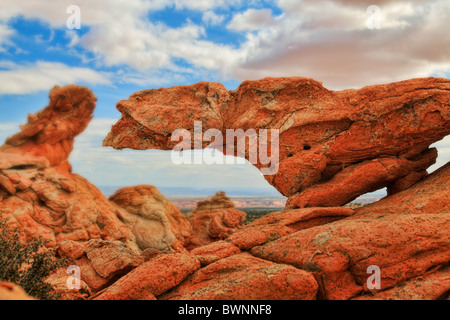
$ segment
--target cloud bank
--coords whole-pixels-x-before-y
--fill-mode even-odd
[[[279,0],[275,2],[277,13],[268,8],[251,7],[252,0],[245,7],[243,1],[207,0],[196,1],[170,0],[89,1],[79,0],[82,26],[89,29],[83,34],[72,33],[71,45],[92,53],[99,64],[105,66],[129,66],[138,71],[165,68],[173,71],[180,67],[179,62],[190,65],[194,69],[216,70],[222,77],[240,80],[254,79],[270,76],[303,76],[315,78],[331,89],[341,89],[427,76],[441,76],[450,71],[450,34],[442,29],[447,24],[450,17],[450,2],[445,0],[379,1],[381,29],[368,29],[367,22],[371,14],[367,10],[372,1],[331,0]],[[4,25],[13,18],[19,16],[43,21],[53,28],[64,28],[67,17],[65,9],[73,1],[39,2],[28,0],[2,1],[7,3],[2,6],[0,17],[4,27],[0,29],[0,47],[13,35]],[[203,13],[201,21],[196,23],[188,18],[177,27],[171,27],[160,21],[152,21],[150,14],[161,10],[183,11],[188,10]],[[221,44],[208,37],[208,28],[212,25],[219,25],[245,38],[237,44]]]

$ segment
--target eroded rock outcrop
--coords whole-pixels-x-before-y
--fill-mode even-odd
[[[118,240],[129,243],[133,247],[130,241],[130,233],[117,206],[107,200],[98,189],[81,176],[71,173],[71,167],[68,158],[73,146],[74,138],[85,129],[92,117],[95,105],[96,98],[88,88],[72,85],[61,88],[57,87],[51,89],[49,105],[41,111],[28,117],[28,123],[20,127],[22,131],[7,139],[6,144],[0,147],[0,206],[2,215],[21,231],[25,241],[38,236],[47,241],[50,247],[67,240],[87,241],[91,239]]]
[[[57,87],[51,89],[49,105],[41,111],[28,117],[28,124],[21,126],[22,131],[7,139],[5,144],[0,149],[0,208],[2,216],[21,231],[23,241],[39,236],[48,242],[48,246],[55,246],[66,241],[77,241],[86,242],[94,239],[123,242],[137,254],[148,248],[165,251],[182,250],[191,233],[191,227],[188,220],[153,186],[138,186],[121,189],[108,200],[98,189],[81,176],[72,173],[68,158],[72,149],[75,137],[87,127],[95,107],[96,98],[88,88],[72,85],[61,88]],[[92,289],[98,288],[97,283]]]
[[[316,208],[290,209],[279,212],[270,213],[252,222],[243,228],[230,235],[226,240],[229,241],[241,249],[248,250],[254,247],[277,239],[303,229],[307,229],[316,226],[325,224],[351,216],[355,212],[350,208],[339,207],[329,208],[324,208],[318,207]]]
[[[273,175],[265,175],[266,179],[284,195],[289,197],[287,207],[331,207],[344,205],[362,194],[386,187],[391,195],[412,185],[426,176],[426,170],[435,160],[437,151],[428,147],[450,133],[450,80],[434,78],[416,79],[383,85],[370,86],[358,90],[330,91],[323,87],[321,83],[311,79],[293,77],[289,78],[268,78],[256,81],[244,81],[237,90],[227,91],[222,84],[201,82],[193,85],[141,91],[118,103],[117,108],[123,114],[104,141],[104,145],[119,148],[171,150],[179,141],[171,139],[174,131],[181,128],[188,130],[194,136],[194,121],[202,121],[202,130],[217,129],[226,137],[226,129],[279,129],[279,171]],[[226,145],[235,140],[213,145],[226,152]],[[255,165],[260,169],[266,167],[259,161]],[[202,148],[207,147],[211,142],[203,141]],[[191,148],[198,148],[192,140]],[[248,147],[244,156],[249,157]]]
[[[226,196],[224,192],[217,192],[211,199],[198,202],[196,207],[189,216],[189,220],[192,226],[192,231],[191,236],[187,245],[188,250],[201,246],[209,244],[215,241],[222,240],[226,238],[244,225],[246,217],[246,213],[234,208],[234,204],[232,200]]]
[[[134,237],[137,244],[141,250],[152,248],[165,252],[170,252],[176,250],[182,250],[188,242],[192,232],[192,228],[187,218],[154,187],[147,185],[122,188],[109,198],[111,201],[125,209],[123,213],[126,223]]]

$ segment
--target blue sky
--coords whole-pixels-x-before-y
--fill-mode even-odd
[[[184,0],[68,0],[48,1],[26,0],[0,0],[0,141],[17,131],[19,124],[24,123],[28,113],[35,113],[48,104],[48,92],[55,84],[62,85],[73,83],[89,86],[98,98],[94,119],[88,129],[77,139],[71,159],[75,172],[84,176],[97,185],[121,186],[145,183],[160,186],[201,186],[222,189],[245,186],[271,188],[252,165],[200,165],[178,166],[171,163],[169,151],[118,151],[102,147],[101,142],[120,114],[115,108],[116,103],[139,90],[189,84],[201,81],[215,81],[224,83],[228,89],[235,89],[241,81],[273,76],[303,76],[322,81],[325,87],[336,90],[427,76],[449,77],[450,72],[450,5],[449,1],[402,1],[384,0],[376,1],[380,9],[380,29],[369,28],[368,21],[376,17],[366,9],[375,1],[329,0],[279,0],[275,1],[211,0],[188,1]],[[67,22],[72,16],[66,10],[71,4],[80,7],[81,29],[68,29]],[[440,154],[436,167],[450,160],[450,143],[447,139],[438,143]]]

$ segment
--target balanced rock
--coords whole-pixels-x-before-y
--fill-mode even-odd
[[[226,196],[224,192],[217,192],[211,199],[198,202],[196,207],[189,216],[189,220],[192,226],[192,234],[187,248],[190,249],[209,244],[215,241],[222,240],[226,238],[244,225],[246,217],[246,213],[234,208],[234,204],[229,197]]]
[[[122,114],[122,118],[116,123],[104,141],[104,145],[118,148],[171,150],[178,144],[179,138],[171,135],[178,129],[186,129],[193,137],[196,130],[195,121],[202,121],[202,134],[211,129],[217,129],[224,138],[229,130],[250,130],[274,129],[279,130],[278,150],[275,163],[278,170],[272,174],[265,174],[265,179],[288,198],[287,208],[312,207],[331,207],[344,205],[362,194],[386,187],[390,195],[407,188],[425,177],[427,168],[434,163],[437,155],[436,150],[428,148],[431,144],[450,134],[450,80],[438,78],[415,79],[383,85],[375,85],[356,90],[332,91],[324,88],[320,82],[306,78],[294,77],[289,78],[268,78],[256,81],[244,81],[237,90],[227,91],[222,84],[202,82],[193,85],[141,91],[118,103],[117,108]],[[192,149],[210,147],[220,149],[226,154],[248,158],[257,150],[250,150],[251,143],[245,144],[245,152],[226,147],[230,145],[239,145],[239,141],[214,142],[204,139],[200,145],[194,138],[189,143]],[[270,166],[262,161],[260,147],[258,161],[249,161],[261,170]],[[265,147],[276,152],[270,141]],[[246,139],[245,133],[240,139]]]

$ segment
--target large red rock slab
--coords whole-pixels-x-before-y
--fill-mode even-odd
[[[437,156],[437,150],[433,148],[426,151],[414,160],[410,160],[393,157],[386,157],[362,162],[345,168],[328,181],[311,187],[290,197],[287,201],[286,208],[297,208],[321,206],[339,206],[348,203],[356,198],[362,193],[367,193],[375,191],[387,185],[388,194],[396,193],[408,188],[426,175],[425,169],[434,164]]]
[[[395,213],[369,217],[349,218],[313,228],[302,230],[279,239],[251,249],[251,253],[258,257],[280,263],[285,263],[314,273],[320,286],[319,297],[323,299],[348,299],[361,294],[364,290],[368,291],[366,282],[369,276],[367,272],[370,265],[377,265],[381,270],[381,281],[382,291],[391,288],[411,278],[425,274],[427,270],[446,263],[450,260],[450,213],[441,214],[411,214]]]
[[[255,81],[245,81],[236,90],[228,91],[220,84],[202,82],[194,85],[144,91],[133,94],[129,99],[119,102],[117,106],[122,116],[105,139],[104,145],[116,148],[151,149],[171,150],[178,142],[171,139],[174,130],[182,128],[194,133],[195,121],[202,121],[202,132],[216,128],[226,137],[226,130],[271,129],[279,130],[279,145],[278,160],[266,165],[260,160],[251,163],[262,170],[273,164],[277,165],[278,171],[267,173],[264,177],[285,196],[294,197],[290,202],[291,207],[338,206],[370,191],[388,186],[390,195],[410,186],[426,176],[426,169],[435,161],[436,152],[428,149],[431,144],[450,134],[450,80],[438,78],[413,79],[394,83],[334,92],[324,88],[320,82],[308,78],[293,77],[289,78],[267,78]],[[248,145],[244,153],[223,149],[226,154],[244,156],[249,160],[252,151]],[[236,144],[234,140],[215,143],[213,147],[220,148]],[[209,141],[197,145],[191,140],[191,148],[205,148]],[[316,188],[308,193],[310,187]]]
[[[303,229],[325,224],[351,216],[354,212],[352,208],[336,207],[331,208],[313,208],[293,209],[270,213],[262,217],[255,220],[241,229],[230,235],[226,240],[234,244],[242,250],[249,250],[254,247],[277,239]]]
[[[223,126],[222,109],[227,108],[227,104],[230,94],[222,84],[201,82],[197,84],[186,86],[181,86],[165,89],[155,89],[138,92],[130,96],[129,100],[120,101],[117,105],[118,110],[123,114],[120,122],[112,128],[112,133],[108,136],[107,141],[118,149],[125,148],[139,149],[162,148],[169,150],[179,142],[171,141],[170,136],[173,131],[180,128],[185,128],[193,133],[194,127],[193,119],[202,121],[204,125],[221,130]],[[145,106],[137,110],[136,105]],[[187,119],[191,119],[192,123],[187,124]]]
[[[200,268],[200,261],[192,255],[185,253],[172,253],[158,256],[144,263],[117,281],[94,298],[96,300],[153,300],[158,296],[178,285],[191,274]]]
[[[163,300],[309,300],[315,298],[318,286],[313,276],[309,273],[287,265],[277,264],[253,257],[248,253],[242,253],[219,260],[197,271],[180,285],[169,292],[157,298]]]
[[[449,163],[429,175],[424,180],[417,183],[406,190],[384,198],[376,202],[357,209],[352,218],[367,217],[374,217],[388,213],[414,213],[418,214],[441,213],[448,213],[450,210],[450,201],[449,197],[450,191],[450,163]]]

